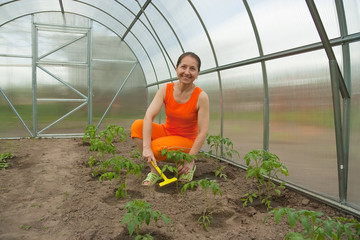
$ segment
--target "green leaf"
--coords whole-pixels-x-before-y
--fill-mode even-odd
[[[281,209],[276,210],[278,211],[274,211],[274,215],[275,223],[278,224],[281,219],[283,215],[283,210]]]
[[[297,216],[294,212],[290,211],[287,211],[288,218],[288,222],[291,229],[293,229],[297,221]]]
[[[311,228],[310,223],[308,217],[304,216],[303,215],[300,219],[300,221],[307,232],[308,233],[312,232],[311,231]]]
[[[286,234],[285,239],[286,240],[305,240],[305,239],[300,233],[290,232]]]
[[[129,235],[132,236],[132,235],[135,230],[135,228],[136,226],[134,221],[132,221],[128,223],[127,228],[129,232]]]

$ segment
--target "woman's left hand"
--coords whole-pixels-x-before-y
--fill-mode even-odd
[[[188,172],[194,168],[195,162],[194,160],[190,162],[190,163],[186,161],[185,160],[184,166],[180,164],[178,166],[178,173],[179,175],[183,174],[187,174]]]

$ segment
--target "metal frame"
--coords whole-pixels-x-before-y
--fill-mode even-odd
[[[325,30],[315,4],[313,0],[306,0],[308,7],[313,19],[324,47],[324,49],[328,57],[329,61],[330,72],[331,78],[331,83],[333,102],[333,108],[335,127],[336,144],[337,154],[338,173],[339,189],[339,194],[340,202],[344,204],[346,203],[347,193],[347,178],[348,166],[347,161],[345,158],[344,137],[346,140],[349,136],[349,132],[345,132],[346,136],[343,135],[342,115],[341,111],[340,92],[342,98],[346,100],[346,102],[350,102],[350,93],[342,75],[337,61],[328,37]],[[350,109],[346,107],[345,111],[349,114]],[[342,10],[338,8],[338,12]]]
[[[89,58],[87,58],[87,62],[67,62],[45,61],[41,59],[72,44],[84,38],[84,37],[89,38],[88,34],[90,30],[86,28],[75,28],[68,26],[65,27],[63,26],[40,24],[33,23],[32,33],[33,37],[33,94],[33,102],[34,136],[38,137],[45,136],[41,133],[48,129],[72,114],[82,108],[89,103],[88,97],[83,94],[49,71],[41,65],[49,64],[54,65],[81,66],[87,67],[91,73],[91,70]],[[40,69],[49,75],[53,78],[58,81],[77,94],[82,98],[79,99],[65,99],[45,98],[47,99],[37,97],[37,69]],[[82,102],[79,106],[70,111],[47,126],[40,130],[38,129],[38,125],[37,104],[39,101],[64,102]],[[58,47],[39,57],[38,54],[38,30],[49,31],[58,31],[66,33],[78,33],[84,34]],[[89,56],[89,47],[87,47],[87,56]],[[91,77],[89,76],[87,81],[92,82]],[[88,122],[92,121],[90,120],[88,114]],[[89,40],[86,42],[89,43]]]
[[[206,27],[191,0],[188,0],[206,35],[216,64],[214,68],[202,70],[199,74],[206,74],[216,72],[218,76],[219,82],[221,113],[221,122],[220,131],[223,136],[223,95],[221,79],[221,71],[256,63],[261,63],[264,87],[264,120],[263,147],[266,151],[269,147],[269,99],[267,81],[266,61],[313,51],[318,50],[325,50],[329,61],[335,128],[337,154],[339,185],[339,198],[341,204],[346,204],[347,198],[347,187],[349,152],[350,120],[351,92],[350,60],[349,43],[360,41],[360,32],[348,36],[343,1],[334,1],[336,7],[340,29],[341,37],[332,39],[328,38],[315,4],[313,0],[306,0],[306,3],[322,42],[307,45],[270,54],[264,55],[262,48],[261,40],[257,30],[257,27],[250,8],[246,0],[243,1],[245,7],[252,25],[257,43],[259,56],[254,58],[223,65],[218,65],[216,53]],[[172,30],[182,51],[184,50],[182,45],[171,25],[154,3],[149,0],[143,5],[138,2],[140,9],[137,15],[125,7],[125,5],[117,1],[118,4],[128,10],[130,14],[134,14],[134,20],[130,26],[126,26],[118,19],[102,9],[83,1],[75,0],[75,2],[89,6],[106,14],[118,23],[126,28],[126,34],[120,37],[114,28],[113,30],[124,42],[129,33],[138,41],[151,65],[157,82],[149,84],[145,84],[147,88],[176,80],[177,78],[171,76],[170,65],[174,65],[168,53],[152,25],[146,15],[145,9],[150,4],[155,8],[167,23]],[[157,45],[167,65],[170,77],[167,79],[158,79],[157,73],[151,57],[139,39],[131,31],[132,26],[138,22],[143,25],[152,37]],[[41,57],[36,57],[37,49],[35,45],[32,50],[33,66],[32,87],[33,85],[33,124],[34,132],[38,133],[37,124],[37,110],[35,106],[37,101],[36,82],[36,70],[37,64]],[[339,66],[332,49],[334,47],[342,44],[343,56],[343,75],[341,74]],[[88,102],[89,122],[91,122],[91,96],[90,92],[91,88],[91,72],[89,69],[89,89],[87,98]],[[140,17],[143,13],[151,27],[152,31],[141,21]],[[70,9],[64,9],[63,0],[59,0],[60,8],[65,20],[65,12]],[[26,125],[9,100],[8,102],[10,106],[23,124],[28,129]],[[91,64],[91,41],[88,41],[89,46],[87,64]],[[37,42],[36,29],[32,29],[32,38],[33,42]],[[7,99],[5,93],[0,89],[1,94]],[[17,1],[12,1],[1,5],[7,5]],[[114,99],[121,92],[121,86]],[[21,17],[16,15],[12,20]],[[91,31],[89,31],[87,36],[91,36]],[[11,56],[9,55],[0,55],[1,56]],[[32,14],[28,13],[23,16]],[[105,117],[107,110],[103,117]]]

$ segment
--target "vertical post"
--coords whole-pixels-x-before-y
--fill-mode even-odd
[[[87,54],[88,74],[88,96],[87,100],[88,108],[88,124],[92,124],[93,117],[92,108],[92,97],[93,93],[92,80],[92,25],[93,23],[91,19],[90,21],[90,28],[87,33]]]
[[[339,189],[339,197],[341,203],[345,203],[346,199],[346,181],[345,177],[344,150],[343,134],[342,125],[341,113],[340,100],[340,91],[338,81],[338,66],[336,60],[330,60],[329,63],[330,67],[331,81],[332,94],[333,104],[333,108],[335,127],[336,142],[337,156],[338,173]]]
[[[38,47],[37,36],[37,29],[34,20],[34,15],[32,15],[32,66],[32,96],[33,122],[33,136],[36,137],[38,136],[38,130],[37,125],[38,127],[37,110],[37,70],[38,52],[37,45]]]
[[[268,80],[267,75],[266,65],[264,61],[261,61],[262,72],[263,78],[264,100],[263,115],[263,149],[267,151],[269,150],[269,121],[270,123],[269,116],[270,112],[269,99]],[[254,33],[256,40],[258,48],[259,54],[261,57],[264,56],[263,50],[259,33],[258,32],[256,23],[249,6],[247,0],[243,0],[244,5],[246,9],[253,28]]]

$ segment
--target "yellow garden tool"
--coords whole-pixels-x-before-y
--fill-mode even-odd
[[[158,166],[155,166],[155,165],[152,160],[151,162],[154,167],[164,180],[163,182],[159,183],[160,188],[161,187],[171,183],[177,181],[177,179],[178,178],[174,177],[170,179],[167,178],[162,172]]]

